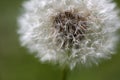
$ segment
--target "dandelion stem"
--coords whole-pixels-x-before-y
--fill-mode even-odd
[[[62,72],[62,80],[67,80],[67,76],[68,70],[67,68],[64,68]]]

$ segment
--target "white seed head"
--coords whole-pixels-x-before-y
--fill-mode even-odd
[[[38,57],[42,62],[47,61],[55,63],[59,63],[61,65],[65,64],[66,65],[70,66],[71,69],[75,67],[77,63],[78,64],[88,64],[95,63],[97,64],[99,59],[103,58],[107,59],[111,56],[110,55],[114,53],[114,49],[115,47],[114,45],[117,39],[115,33],[119,26],[118,11],[114,8],[116,7],[115,3],[111,2],[111,0],[29,0],[23,4],[25,11],[19,18],[18,20],[19,26],[18,34],[20,35],[20,39],[22,46],[26,46],[31,52],[37,52],[36,57]]]

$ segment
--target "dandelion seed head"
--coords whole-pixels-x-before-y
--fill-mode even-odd
[[[120,24],[119,22],[118,13],[119,11],[115,9],[116,5],[115,3],[111,2],[111,0],[59,0],[29,0],[23,4],[24,9],[24,13],[19,17],[18,22],[19,26],[18,33],[20,35],[20,39],[22,46],[26,46],[31,52],[31,53],[36,52],[36,57],[37,57],[43,62],[47,61],[62,65],[66,65],[70,66],[71,69],[75,67],[77,63],[78,64],[89,64],[93,63],[98,64],[98,60],[102,59],[100,58],[104,58],[106,59],[110,58],[111,54],[115,53],[114,50],[115,44],[117,40],[117,38],[115,34],[116,30],[118,29]]]

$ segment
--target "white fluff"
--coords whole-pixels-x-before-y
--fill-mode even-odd
[[[115,33],[119,26],[118,12],[119,11],[115,10],[116,4],[112,2],[109,0],[29,0],[23,4],[23,7],[25,11],[19,18],[18,21],[19,26],[18,33],[20,35],[20,39],[22,46],[24,46],[28,48],[31,52],[35,52],[38,54],[36,55],[42,62],[47,61],[55,63],[59,63],[61,65],[65,64],[66,65],[70,66],[71,69],[75,67],[77,63],[78,64],[86,64],[95,63],[97,64],[99,59],[103,58],[107,59],[111,56],[110,55],[114,53],[114,43],[115,45],[117,39]],[[79,43],[80,48],[79,49],[75,49],[73,46],[70,50],[70,52],[68,52],[68,50],[61,49],[58,45],[55,45],[55,41],[53,40],[54,36],[55,35],[51,35],[53,31],[52,32],[51,26],[52,22],[50,19],[51,16],[54,16],[60,12],[58,11],[64,11],[72,9],[74,9],[74,8],[78,9],[79,12],[80,10],[80,14],[86,15],[90,14],[88,21],[91,32],[90,32],[85,36],[88,37]],[[69,55],[67,54],[72,53]]]

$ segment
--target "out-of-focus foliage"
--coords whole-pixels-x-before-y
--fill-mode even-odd
[[[23,0],[0,0],[0,80],[61,80],[62,75],[62,71],[61,70],[58,66],[54,66],[50,64],[44,64],[40,63],[38,59],[37,59],[32,55],[30,55],[28,51],[24,48],[20,47],[19,40],[19,36],[16,34],[17,30],[17,17],[20,15],[21,11],[21,2],[22,4]],[[111,60],[104,60],[97,66],[93,65],[93,66],[89,68],[79,67],[72,71],[68,73],[68,80],[120,80],[120,45],[118,45],[117,52],[117,54],[113,55]],[[117,3],[120,9],[120,2],[119,0],[115,0]]]

